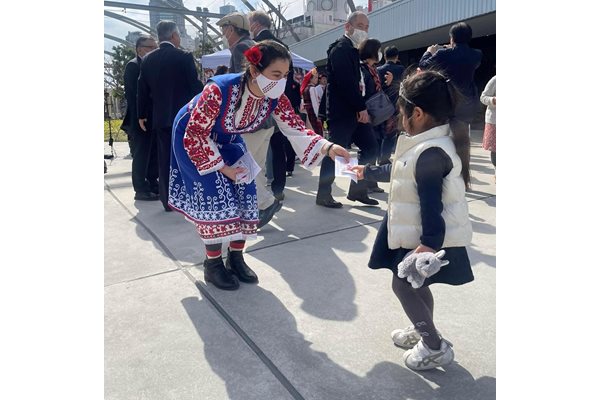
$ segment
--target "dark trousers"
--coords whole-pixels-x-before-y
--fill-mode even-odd
[[[159,181],[159,197],[165,209],[169,209],[168,202],[168,189],[170,165],[171,145],[172,127],[165,128],[159,128],[154,131],[157,142],[158,165]]]
[[[358,157],[358,162],[361,166],[367,163],[375,163],[378,151],[378,147],[377,142],[370,124],[359,123],[355,117],[341,120],[334,120],[328,121],[330,136],[330,141],[343,147],[348,148],[352,142],[360,149]],[[317,199],[331,199],[332,185],[335,179],[335,162],[329,157],[325,157],[322,162],[320,171],[319,184],[317,195]],[[367,197],[368,189],[368,184],[366,180],[362,180],[355,183],[351,180],[348,196],[358,198],[363,197]]]
[[[295,157],[296,155],[288,139],[280,131],[276,130],[271,137],[270,142],[271,150],[272,152],[273,180],[271,184],[271,189],[274,194],[278,194],[282,193],[285,187],[286,179],[286,171],[293,171],[294,169]]]
[[[158,169],[157,146],[154,132],[135,131],[130,136],[130,145],[132,157],[132,182],[135,193],[148,192],[158,192]]]
[[[390,159],[397,139],[397,131],[395,128],[391,133],[386,133],[385,122],[373,128],[374,129],[374,133],[378,143],[378,151],[377,160],[379,165],[387,164]]]

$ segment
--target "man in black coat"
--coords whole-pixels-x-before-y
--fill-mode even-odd
[[[150,36],[142,35],[136,40],[136,57],[128,62],[125,68],[124,79],[125,96],[127,103],[126,113],[121,128],[129,135],[132,153],[132,183],[135,193],[134,200],[159,200],[158,191],[158,167],[156,149],[156,140],[150,132],[143,132],[138,122],[137,103],[137,89],[142,57],[158,47],[155,39]]]
[[[472,49],[468,44],[472,37],[472,29],[466,22],[460,22],[450,27],[450,44],[446,46],[435,45],[429,46],[419,62],[420,69],[432,69],[441,70],[454,84],[464,97],[464,100],[458,104],[456,112],[457,119],[467,124],[471,123],[477,112],[480,108],[479,95],[474,79],[475,70],[481,65],[482,53],[479,49]]]
[[[350,14],[345,25],[345,34],[335,42],[331,44],[327,52],[328,56],[326,69],[328,80],[326,102],[330,141],[347,148],[354,142],[360,150],[358,164],[375,163],[377,155],[377,142],[369,125],[369,117],[363,96],[364,82],[361,88],[360,60],[357,48],[362,41],[368,38],[369,21],[367,15],[359,10]],[[331,193],[334,180],[335,163],[327,157],[322,160],[316,204],[330,208],[341,208],[343,204],[334,200]],[[368,183],[364,179],[356,183],[351,181],[347,199],[370,205],[377,205],[378,201],[368,197]]]
[[[295,159],[295,154],[291,145],[275,124],[273,134],[270,139],[270,145],[272,153],[273,180],[271,184],[271,189],[276,199],[280,201],[284,201],[284,195],[283,191],[286,183],[287,158]],[[250,25],[250,30],[255,42],[266,40],[273,40],[281,44],[289,50],[288,46],[274,36],[270,30],[271,24],[271,19],[266,13],[260,10],[249,12],[248,17]],[[299,109],[301,100],[300,94],[299,85],[293,78],[293,63],[290,63],[290,71],[287,76],[285,93],[296,113],[299,113]]]
[[[146,127],[148,116],[152,114],[152,129],[157,140],[158,148],[159,178],[159,195],[165,211],[172,211],[168,205],[168,189],[170,162],[171,134],[174,119],[181,107],[202,91],[203,85],[199,80],[192,54],[179,49],[180,37],[177,26],[173,21],[160,21],[156,28],[159,40],[159,48],[146,55],[142,60],[141,71],[138,82],[138,118],[142,130],[146,131],[151,127]]]

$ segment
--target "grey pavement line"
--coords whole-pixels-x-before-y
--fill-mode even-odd
[[[171,269],[173,270],[169,270],[156,273],[131,279],[113,283],[108,285],[105,285],[104,288],[106,288],[125,283],[128,283],[148,278],[154,277],[156,276],[165,274],[179,271],[179,269]]]
[[[290,394],[295,400],[305,400],[303,397],[286,377],[268,357],[221,306],[202,284],[196,280],[190,272],[178,261],[174,255],[155,233],[133,214],[121,200],[116,196],[109,186],[108,191],[111,195],[137,223],[141,225],[163,250],[180,271],[195,285],[200,292],[213,306],[217,311],[252,350]]]

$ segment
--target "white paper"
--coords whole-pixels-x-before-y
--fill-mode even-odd
[[[356,172],[351,170],[351,168],[358,165],[357,158],[350,158],[350,161],[347,163],[343,157],[337,156],[335,158],[335,177],[350,177],[356,184],[357,180],[357,176]]]
[[[236,175],[236,184],[243,183],[247,184],[253,181],[258,174],[261,170],[260,166],[256,163],[252,156],[248,151],[230,167],[235,168],[241,167],[245,171]]]

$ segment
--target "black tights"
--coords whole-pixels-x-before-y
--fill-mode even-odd
[[[491,151],[491,161],[494,167],[496,167],[496,153],[495,151]]]
[[[419,332],[425,343],[428,347],[434,350],[440,349],[441,341],[433,322],[433,316],[434,300],[431,292],[428,287],[423,287],[416,289],[412,288],[411,284],[393,275],[392,289],[399,300],[405,312],[417,331]]]

